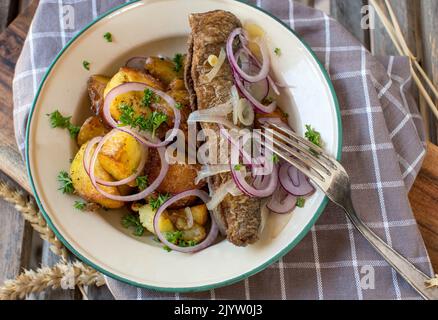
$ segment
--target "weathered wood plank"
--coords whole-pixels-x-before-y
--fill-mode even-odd
[[[438,86],[438,23],[437,19],[438,13],[438,1],[434,0],[423,0],[421,3],[421,19],[420,23],[422,32],[421,34],[423,42],[423,46],[422,64],[429,76],[436,86]],[[438,126],[437,122],[432,115],[430,115],[429,130],[431,133],[431,141],[437,144]]]
[[[18,11],[18,2],[14,0],[2,0],[0,3],[0,32],[2,32],[15,17],[17,15]]]
[[[17,148],[14,135],[13,120],[12,86],[15,64],[19,56],[33,16],[39,1],[33,1],[16,20],[14,20],[11,24],[0,36],[0,129],[0,166],[0,170],[9,176],[25,189],[30,192],[30,187],[28,181],[25,167]]]
[[[331,16],[337,20],[348,30],[362,43],[368,48],[370,44],[370,39],[369,30],[364,30],[361,26],[361,22],[363,15],[361,11],[362,7],[367,4],[367,0],[330,0],[330,6]]]
[[[22,268],[28,268],[31,254],[32,236],[32,229],[30,225],[25,222],[20,213],[16,211],[14,207],[1,198],[0,200],[0,284],[7,279],[13,279],[20,273]],[[4,174],[0,172],[0,179],[10,184],[11,186],[18,187],[14,182],[7,178]]]
[[[430,256],[435,271],[438,272],[438,194],[438,147],[432,144],[429,144],[426,158],[418,177],[409,195],[410,202],[416,218],[419,224],[420,229]]]

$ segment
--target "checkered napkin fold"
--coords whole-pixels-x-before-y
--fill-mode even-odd
[[[330,75],[340,102],[344,132],[343,163],[352,179],[353,201],[360,216],[379,236],[428,274],[432,274],[431,265],[408,201],[407,194],[420,168],[425,154],[424,129],[415,103],[410,94],[411,81],[408,60],[401,57],[375,58],[351,35],[338,23],[323,13],[286,0],[266,0],[255,3],[275,15],[294,29],[298,35],[312,47]],[[112,279],[107,279],[111,291],[117,299],[183,299],[187,298],[212,299],[416,299],[420,297],[399,277],[352,226],[341,209],[330,203],[312,231],[288,254],[265,270],[237,284],[200,293],[178,294],[157,292],[136,288]],[[43,75],[55,56],[71,37],[83,27],[98,16],[123,1],[113,0],[91,1],[75,0],[41,0],[21,56],[17,64],[14,82],[14,121],[18,146],[23,152],[26,120],[34,96]],[[67,4],[75,9],[75,30],[62,30],[62,9]],[[365,281],[372,270],[373,282]]]

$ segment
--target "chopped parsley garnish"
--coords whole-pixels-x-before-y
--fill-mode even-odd
[[[182,108],[182,104],[178,102],[178,103],[175,104],[175,108],[179,110]]]
[[[163,246],[163,249],[167,251],[167,252],[171,252],[173,250],[171,249],[167,246],[165,246],[167,245]]]
[[[277,48],[274,49],[274,53],[278,56],[282,55],[281,54],[281,49],[277,47]]]
[[[84,68],[89,71],[90,69],[90,62],[89,62],[85,60],[82,62]]]
[[[154,211],[155,211],[165,202],[170,198],[170,194],[166,193],[167,194],[161,194],[161,193],[156,197],[158,198],[151,198],[149,201],[149,203]]]
[[[62,191],[62,193],[66,194],[70,194],[74,192],[74,188],[71,177],[69,175],[66,171],[62,171],[58,174],[57,179],[60,184],[60,187],[57,189]]]
[[[146,189],[148,185],[148,176],[138,176],[136,179],[136,183],[139,189],[142,190]]]
[[[140,237],[141,236],[144,234],[145,229],[141,223],[138,216],[135,216],[131,214],[127,214],[129,215],[125,215],[122,219],[122,226],[126,228],[133,228],[133,234]]]
[[[272,161],[274,164],[278,164],[280,160],[277,154],[273,154],[272,157]]]
[[[173,61],[175,65],[175,70],[176,72],[180,72],[182,70],[183,64],[183,55],[180,53],[176,53],[173,59]]]
[[[142,131],[147,131],[151,132],[154,137],[156,131],[160,125],[168,120],[168,116],[162,112],[158,111],[153,111],[147,118],[142,115],[136,116],[133,107],[129,105],[125,104],[121,104],[119,107],[121,114],[119,121],[120,121],[121,126],[131,126],[132,128],[136,128]]]
[[[298,197],[297,199],[296,206],[300,208],[304,208],[305,202],[306,200],[302,197]]]
[[[75,209],[82,211],[84,211],[86,208],[87,204],[85,202],[81,201],[75,201],[74,205],[73,205]]]
[[[234,170],[239,171],[241,170],[242,166],[241,164],[237,164],[234,166]]]
[[[320,133],[313,129],[310,125],[306,125],[306,131],[305,136],[308,140],[314,144],[319,147],[323,147],[322,146],[321,136]]]
[[[169,232],[165,233],[166,240],[176,245],[183,247],[191,247],[196,245],[198,243],[197,242],[193,240],[189,240],[187,241],[183,239],[183,232],[181,231],[177,231],[173,232]]]
[[[269,96],[267,97],[262,100],[262,104],[267,106],[271,104],[274,100],[271,96]]]
[[[80,130],[80,127],[76,126],[73,125],[70,121],[71,117],[65,117],[57,110],[49,114],[48,113],[50,123],[52,128],[59,128],[68,129],[69,133],[72,138],[76,138]]]
[[[142,105],[145,107],[150,107],[152,100],[153,96],[154,98],[154,92],[150,89],[148,88],[144,90],[144,95],[142,99]]]
[[[106,32],[103,36],[106,41],[108,42],[112,42],[112,34],[110,32]]]

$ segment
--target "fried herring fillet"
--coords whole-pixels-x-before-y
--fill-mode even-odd
[[[230,66],[227,60],[222,66],[218,74],[211,82],[207,82],[203,76],[212,69],[205,62],[211,54],[219,56],[221,48],[225,49],[228,37],[234,29],[241,26],[240,21],[232,14],[225,11],[217,10],[209,12],[190,15],[189,20],[192,31],[189,40],[189,49],[185,72],[185,81],[191,97],[191,104],[193,109],[206,109],[229,101],[231,96],[230,90],[234,84]],[[229,193],[217,208],[216,217],[222,217],[226,231],[227,239],[232,243],[238,246],[245,246],[258,241],[258,233],[261,222],[260,199],[249,197],[245,195],[233,197]],[[232,179],[230,172],[209,178],[209,190],[214,192],[224,183]],[[202,123],[201,128],[215,130],[219,138],[219,128],[217,124]]]

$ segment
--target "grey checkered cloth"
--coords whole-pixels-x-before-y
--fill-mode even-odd
[[[410,92],[411,81],[408,60],[401,57],[387,57],[379,59],[373,56],[351,35],[338,23],[323,13],[286,0],[264,0],[253,3],[272,13],[289,25],[312,47],[329,72],[340,101],[344,131],[343,163],[351,177],[353,185],[353,199],[359,215],[379,236],[428,274],[432,274],[431,265],[408,201],[407,194],[421,166],[425,153],[425,147],[422,120]],[[201,293],[187,294],[162,293],[136,288],[109,278],[108,283],[114,296],[119,299],[184,299],[188,298],[213,299],[419,299],[418,295],[383,260],[354,228],[340,208],[330,203],[323,215],[305,238],[288,254],[265,270],[237,284]],[[17,65],[14,83],[15,125],[18,144],[23,151],[26,118],[33,98],[41,78],[54,57],[72,36],[84,26],[110,8],[123,2],[115,0],[70,1],[41,0],[22,54]],[[65,5],[72,5],[75,10],[75,30],[67,32],[60,28],[61,9]],[[367,281],[368,276],[374,276],[375,281]]]

